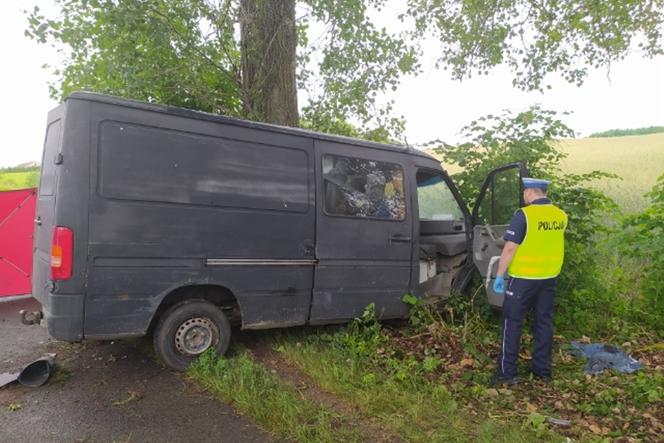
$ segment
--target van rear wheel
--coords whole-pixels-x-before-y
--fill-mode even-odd
[[[193,361],[209,348],[213,348],[222,356],[229,348],[231,333],[230,324],[225,314],[218,306],[203,300],[192,300],[180,303],[169,308],[160,318],[154,332],[153,339],[154,348],[157,355],[164,364],[173,370],[182,371],[186,370]]]

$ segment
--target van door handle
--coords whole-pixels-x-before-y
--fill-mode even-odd
[[[390,243],[408,243],[412,241],[412,239],[413,238],[400,235],[397,234],[390,237]]]
[[[41,226],[42,224],[41,218],[39,216],[35,218],[34,221],[37,226]]]

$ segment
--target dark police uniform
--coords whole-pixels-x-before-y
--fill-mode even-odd
[[[531,370],[535,376],[546,379],[551,377],[551,359],[553,332],[554,299],[556,286],[556,277],[548,278],[517,278],[512,276],[507,284],[505,291],[503,309],[502,344],[498,362],[497,375],[502,378],[511,378],[517,376],[517,363],[520,344],[521,326],[529,310],[532,309],[534,314],[533,333],[535,342]],[[522,208],[515,213],[503,239],[521,245],[528,232],[527,217]],[[545,197],[533,201],[530,205],[550,205],[551,201]]]

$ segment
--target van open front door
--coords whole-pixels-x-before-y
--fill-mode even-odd
[[[517,162],[502,166],[491,171],[482,186],[472,214],[473,234],[473,261],[482,276],[483,281],[488,282],[487,292],[489,303],[496,306],[502,306],[503,300],[503,294],[496,294],[493,290],[493,283],[498,264],[498,259],[505,243],[503,237],[515,211],[524,205],[521,178],[528,175],[524,162]]]

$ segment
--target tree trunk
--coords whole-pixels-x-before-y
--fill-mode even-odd
[[[297,38],[295,24],[295,0],[241,0],[240,12],[242,89],[245,117],[249,119],[290,126],[298,126],[299,120],[297,101],[296,70],[296,54]]]

